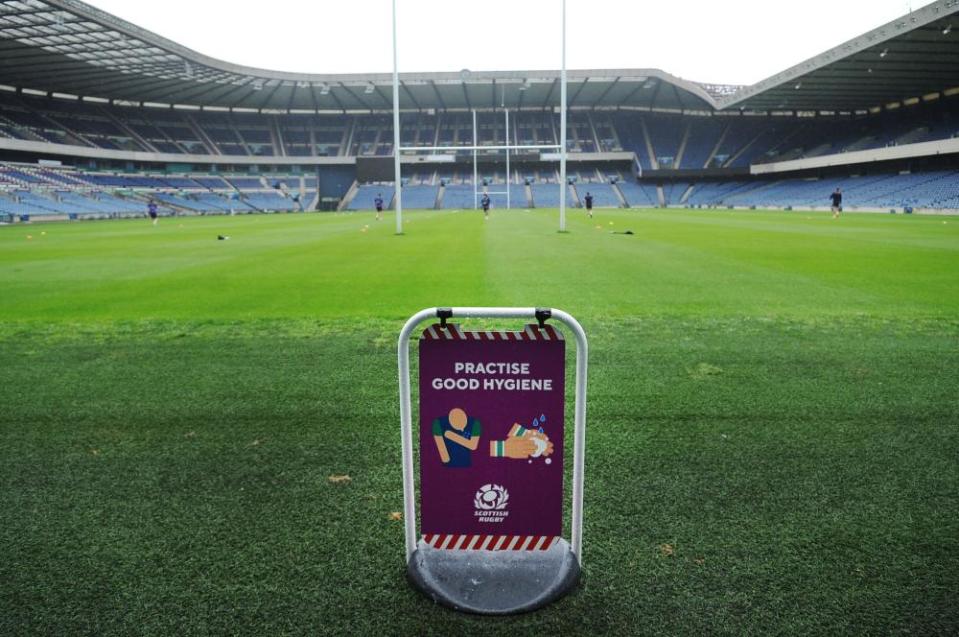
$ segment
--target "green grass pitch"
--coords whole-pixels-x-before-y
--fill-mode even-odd
[[[419,212],[408,214],[405,236],[395,236],[393,216],[377,223],[370,213],[171,219],[0,227],[0,634],[129,635],[450,634],[956,634],[959,624],[959,218],[898,216],[714,211],[600,211],[592,221],[572,209],[567,234],[557,233],[557,211],[473,213]],[[402,509],[395,348],[400,325],[412,312],[434,305],[545,305],[565,309],[581,320],[591,339],[583,586],[548,609],[511,619],[462,616],[434,605],[409,588],[404,577],[402,524],[389,515]],[[331,475],[350,475],[349,483],[332,484]]]

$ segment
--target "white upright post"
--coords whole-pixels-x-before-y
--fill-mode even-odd
[[[560,111],[561,116],[560,149],[560,231],[564,232],[566,228],[566,199],[568,190],[566,174],[567,162],[567,83],[566,60],[566,0],[562,1],[562,53]]]
[[[393,115],[394,137],[394,165],[395,193],[394,197],[396,209],[396,234],[403,234],[402,218],[401,153],[401,141],[399,99],[399,81],[397,47],[397,15],[396,0],[392,1],[393,18]]]
[[[478,179],[477,156],[478,135],[477,132],[477,118],[475,108],[472,112],[473,136],[473,174],[474,196],[474,210],[477,209],[478,193]]]
[[[509,123],[509,116],[508,109],[505,109],[505,126],[506,144],[507,148],[506,153],[506,172],[507,178],[506,182],[507,186],[506,191],[507,210],[511,209],[511,192],[510,194],[512,179],[510,168],[510,150],[508,147],[511,145]]]

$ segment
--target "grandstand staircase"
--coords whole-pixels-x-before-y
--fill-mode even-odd
[[[666,200],[664,191],[662,185],[657,185],[656,187],[658,206],[661,207],[666,207]]]
[[[156,153],[159,152],[155,146],[138,133],[122,119],[115,115],[108,109],[100,106],[97,111],[102,113],[107,119],[137,143],[141,145],[147,151]]]
[[[229,129],[234,135],[238,144],[244,151],[248,155],[252,156],[254,154],[243,137],[230,114],[227,114],[226,120],[229,125]]]
[[[645,120],[643,117],[640,121],[641,129],[649,159],[650,165],[654,170],[658,170],[660,168],[659,163],[654,150]]]
[[[165,128],[155,124],[153,124],[153,128],[159,132],[163,139],[177,148],[180,153],[188,154],[187,148],[185,148],[177,141],[167,133]]]
[[[358,181],[354,180],[347,192],[341,200],[337,207],[337,211],[341,211],[346,210],[359,191],[359,185]]]
[[[338,156],[347,156],[351,154],[352,143],[356,124],[356,119],[351,119],[345,129],[341,140]]]
[[[713,147],[702,168],[708,168],[718,153],[726,139],[731,129],[731,125],[727,124],[718,139],[714,147]]]
[[[922,141],[929,134],[930,130],[928,126],[925,126],[916,128],[896,138],[892,143],[897,146],[915,143]]]
[[[723,167],[730,167],[736,161],[763,137],[765,130],[759,133],[739,149],[730,155],[730,156],[723,165]]]
[[[832,143],[822,143],[803,153],[803,157],[816,157],[827,154],[832,148]]]
[[[612,190],[620,203],[620,207],[625,208],[629,208],[629,204],[626,199],[620,188],[618,183],[610,183]]]
[[[858,139],[852,143],[841,149],[841,152],[852,152],[867,149],[878,139],[873,135],[867,135]]]
[[[781,148],[787,148],[787,144],[791,143],[793,139],[803,136],[806,131],[805,127],[800,126],[790,133],[779,138],[779,142],[770,148],[768,152],[774,155],[779,152]],[[737,159],[749,148],[765,135],[769,131],[762,131],[748,144],[739,152],[729,159],[727,166]],[[789,152],[775,157],[776,162],[791,158]],[[798,156],[798,152],[794,153]]]
[[[753,184],[746,184],[724,194],[722,199],[718,200],[717,205],[728,206],[736,206],[735,201],[729,201],[738,196],[747,195],[752,196],[764,191],[777,188],[782,182],[779,180],[775,180],[757,187]]]
[[[285,157],[288,155],[287,154],[284,141],[277,117],[275,116],[269,116],[269,122],[270,126],[269,129],[274,151],[276,156]]]
[[[692,130],[692,123],[687,123],[679,146],[675,157],[673,167],[678,168],[682,166],[682,160],[690,138]]]
[[[571,199],[573,203],[573,207],[581,207],[582,205],[577,189],[575,184],[568,184],[568,192]]]
[[[30,109],[34,114],[45,122],[48,123],[53,130],[62,130],[66,135],[67,139],[67,143],[94,148],[100,148],[82,135],[74,131],[62,123],[48,116],[41,111]]]
[[[446,187],[444,182],[439,186],[436,198],[435,203],[434,209],[442,209],[444,197],[445,197]]]
[[[317,210],[319,206],[321,197],[318,190],[308,205],[304,208],[304,212],[313,211]]]
[[[597,131],[591,114],[587,111],[587,120],[592,138],[594,142],[595,146],[594,145],[595,152],[600,152],[602,149]]]
[[[222,151],[198,124],[191,114],[187,113],[184,113],[184,117],[189,127],[194,134],[204,146],[209,154],[218,156],[222,156]]]
[[[27,127],[22,126],[14,121],[0,114],[0,122],[15,130],[27,141],[33,141],[45,143],[53,143],[53,140],[47,138]]]
[[[615,144],[615,147],[621,150],[625,149],[618,131],[617,127],[610,120],[608,129],[610,131]]]
[[[113,196],[126,201],[137,202],[138,206],[145,211],[148,204],[154,198],[152,193],[135,194],[116,192]],[[168,208],[178,213],[191,214],[196,214],[196,210],[176,204],[166,200],[160,201],[156,201],[163,208]]]

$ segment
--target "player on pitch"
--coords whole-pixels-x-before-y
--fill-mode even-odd
[[[835,219],[839,218],[840,214],[842,211],[842,193],[841,189],[837,187],[835,191],[830,195],[830,197],[832,204],[831,208],[833,213],[833,218]]]
[[[148,204],[147,210],[148,214],[151,219],[154,226],[156,226],[158,221],[158,208],[155,200],[151,199]]]
[[[491,201],[488,193],[484,193],[481,201],[481,205],[484,213],[485,219],[489,219],[489,213],[490,205]]]
[[[593,217],[592,209],[593,207],[593,197],[590,192],[587,191],[584,201],[587,213],[589,218]]]
[[[377,221],[381,220],[382,216],[384,201],[382,197],[382,194],[378,194],[374,200],[374,204],[376,209],[376,219]]]

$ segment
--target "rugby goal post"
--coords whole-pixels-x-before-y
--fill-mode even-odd
[[[506,110],[506,144],[502,146],[479,146],[477,140],[476,112],[473,110],[473,144],[469,146],[446,147],[438,146],[424,147],[420,146],[405,148],[401,145],[398,51],[397,26],[397,0],[392,0],[393,73],[392,77],[393,111],[394,198],[396,214],[396,234],[403,234],[402,177],[401,159],[403,151],[430,152],[441,152],[447,150],[472,152],[474,169],[473,181],[474,195],[474,209],[479,196],[477,168],[477,152],[481,150],[506,150],[507,178],[506,193],[491,192],[487,194],[505,194],[509,205],[511,178],[509,167],[509,159],[511,151],[522,150],[558,150],[560,165],[559,192],[559,232],[566,232],[566,204],[568,191],[567,178],[567,82],[566,55],[566,0],[562,0],[561,19],[561,61],[560,84],[560,140],[558,145],[509,145],[509,116]]]

